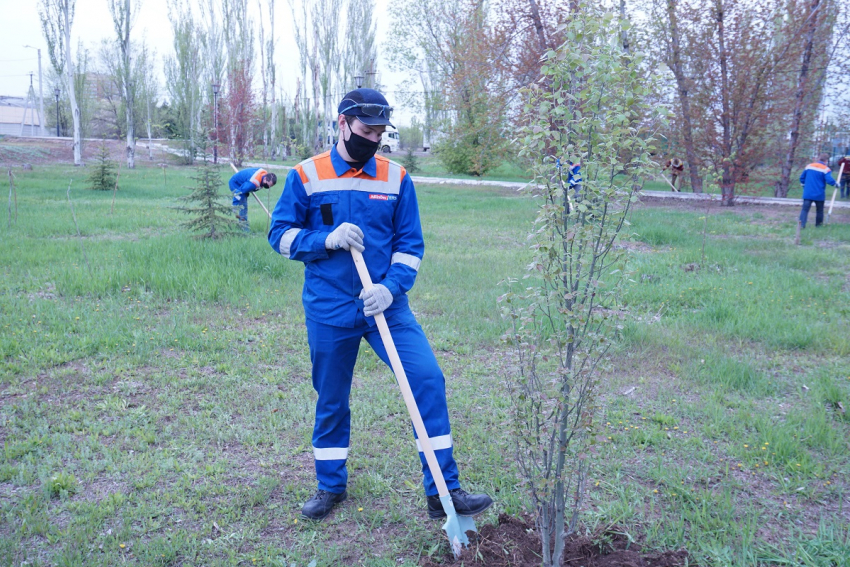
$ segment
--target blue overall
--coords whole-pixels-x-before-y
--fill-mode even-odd
[[[408,306],[407,291],[412,287],[425,250],[414,187],[405,169],[381,156],[372,157],[361,170],[355,171],[339,155],[335,149],[300,163],[288,174],[283,192],[274,210],[269,235],[270,245],[284,257],[305,262],[305,282],[302,294],[312,366],[312,382],[318,396],[312,443],[319,489],[339,494],[346,489],[350,430],[349,400],[353,371],[362,337],[366,339],[381,359],[390,365],[373,317],[363,316],[362,287],[349,250],[327,250],[324,243],[329,233],[345,221],[359,226],[364,232],[364,259],[373,281],[388,287],[394,301],[384,313],[448,489],[460,488],[447,409],[444,377],[422,330]],[[425,492],[429,497],[438,493],[424,456],[420,451]]]
[[[248,208],[247,203],[249,194],[259,189],[263,177],[268,173],[264,170],[259,168],[247,168],[236,173],[229,179],[229,187],[233,195],[233,199],[232,204],[237,218],[244,229],[248,229],[248,222],[247,218]]]
[[[806,227],[808,214],[812,204],[816,205],[816,226],[821,226],[823,221],[824,202],[826,197],[825,192],[826,184],[835,186],[836,182],[832,177],[830,168],[825,164],[821,162],[814,162],[806,167],[801,174],[800,178],[800,182],[803,186],[803,204],[800,215],[800,224],[802,228]]]

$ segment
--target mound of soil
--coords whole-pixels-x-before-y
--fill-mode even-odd
[[[491,567],[539,567],[541,563],[540,552],[540,539],[532,522],[500,513],[498,525],[482,526],[480,534],[470,533],[470,546],[464,549],[459,558],[427,558],[421,563],[421,567],[434,567],[446,565],[475,565]],[[639,546],[620,534],[608,533],[595,538],[576,536],[568,538],[565,547],[563,566],[574,567],[677,567],[686,565],[688,553],[684,550],[642,554]]]

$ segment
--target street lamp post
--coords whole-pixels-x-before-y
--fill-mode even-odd
[[[59,132],[60,125],[59,102],[60,90],[57,86],[55,89],[54,87],[54,92],[56,103],[56,133],[57,139],[60,135],[60,130]]]
[[[362,74],[359,74],[354,77],[358,89],[362,87],[362,84],[364,77]]]
[[[220,85],[216,83],[212,83],[212,88],[214,96],[214,128],[215,132],[214,145],[214,164],[217,164],[217,149],[218,127],[218,121],[217,98],[219,93]]]

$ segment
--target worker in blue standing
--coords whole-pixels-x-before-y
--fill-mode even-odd
[[[460,487],[447,406],[445,380],[423,331],[409,307],[407,293],[413,285],[424,254],[424,244],[414,184],[402,166],[376,154],[383,131],[390,122],[392,109],[379,91],[363,88],[346,93],[338,107],[339,140],[330,150],[300,163],[289,172],[282,195],[272,214],[269,241],[273,249],[285,257],[305,263],[305,281],[302,295],[312,367],[312,383],[318,395],[312,441],[319,491],[302,508],[303,516],[319,521],[347,497],[350,420],[349,398],[360,341],[364,338],[385,364],[390,364],[373,316],[384,313],[458,516],[473,516],[492,506],[492,499],[484,494],[469,494]],[[424,457],[420,452],[429,517],[438,518],[445,516],[433,478]],[[364,292],[350,252],[352,248],[361,251],[375,286]]]
[[[245,232],[249,232],[249,226],[247,217],[248,209],[247,203],[249,194],[261,188],[270,188],[276,184],[276,175],[260,168],[247,168],[236,173],[229,179],[229,187],[233,195],[233,199],[232,203],[237,219]]]
[[[828,154],[820,154],[816,162],[810,164],[801,172],[800,180],[803,190],[803,203],[800,218],[800,227],[805,228],[810,208],[813,202],[816,207],[816,226],[821,226],[823,221],[824,202],[826,197],[825,192],[826,185],[836,186],[836,182],[832,176],[830,168],[827,164]]]

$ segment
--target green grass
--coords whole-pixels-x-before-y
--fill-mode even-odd
[[[214,242],[196,241],[177,227],[176,197],[186,193],[191,168],[124,170],[113,213],[112,194],[86,191],[83,170],[57,166],[18,175],[18,220],[11,228],[0,218],[0,491],[0,564],[61,565],[309,565],[415,565],[423,556],[447,557],[439,524],[427,520],[408,418],[388,369],[363,345],[353,388],[349,500],[319,525],[299,519],[299,509],[315,488],[310,444],[314,399],[300,294],[303,266],[275,255],[264,238],[267,223],[256,204],[250,205],[251,235]],[[770,215],[712,210],[702,256],[702,211],[639,208],[633,213],[628,258],[631,269],[620,345],[606,373],[598,427],[604,439],[595,461],[584,523],[588,530],[613,524],[651,549],[688,548],[700,565],[845,565],[850,551],[846,523],[850,418],[850,352],[848,333],[850,227],[834,225],[804,233],[802,246],[793,246],[793,210]],[[504,329],[496,304],[504,277],[521,277],[528,258],[525,241],[535,204],[508,190],[418,186],[427,249],[411,302],[446,374],[457,456],[465,488],[494,494],[498,504],[478,524],[495,522],[498,512],[521,513],[528,505],[511,452],[505,380],[507,354],[499,339]],[[82,237],[78,237],[65,194],[70,178],[74,208]],[[260,198],[276,202],[280,189]]]

